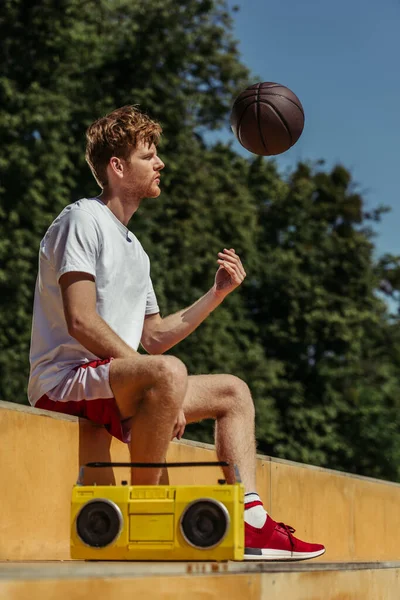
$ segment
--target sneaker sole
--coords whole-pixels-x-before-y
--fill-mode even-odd
[[[320,550],[313,552],[292,552],[284,550],[262,549],[245,548],[244,560],[261,561],[297,561],[315,558],[325,553],[325,549]]]

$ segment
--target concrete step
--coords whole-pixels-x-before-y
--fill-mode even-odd
[[[0,532],[0,561],[55,560],[69,560],[71,490],[77,479],[80,464],[93,461],[129,461],[128,447],[106,433],[104,428],[96,426],[85,420],[0,401],[0,487],[1,491]],[[400,485],[392,483],[276,459],[259,455],[257,461],[257,486],[267,509],[274,518],[296,527],[296,536],[308,541],[323,543],[327,549],[326,554],[316,561],[400,561]],[[173,462],[216,460],[214,446],[188,441],[171,444],[167,459]],[[221,474],[220,469],[210,468],[171,469],[169,475],[171,484],[213,484]],[[129,478],[129,471],[124,469],[105,470],[99,483],[113,483]]]
[[[318,600],[398,600],[400,585],[400,562],[364,563],[252,563],[238,562],[216,563],[187,562],[173,563],[103,563],[73,562],[0,563],[0,597],[9,600],[81,600],[89,598],[100,598],[104,600],[113,600],[118,597],[172,600],[205,600]]]

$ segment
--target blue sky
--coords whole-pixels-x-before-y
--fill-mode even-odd
[[[228,0],[229,7],[239,6],[240,10],[232,14],[234,22],[234,37],[238,40],[242,60],[254,74],[254,81],[272,81],[284,84],[295,92],[302,102],[306,117],[305,130],[296,145],[277,159],[281,170],[293,167],[299,160],[325,159],[327,169],[339,161],[349,170],[368,207],[384,204],[393,208],[376,226],[377,236],[375,240],[378,255],[388,252],[400,255],[400,192],[398,178],[400,165],[400,0],[394,0],[275,0]],[[234,149],[241,151],[240,144],[234,140]]]

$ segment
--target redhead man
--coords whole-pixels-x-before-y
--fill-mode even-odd
[[[225,248],[218,253],[218,266],[213,287],[192,305],[172,315],[161,317],[150,275],[150,261],[137,238],[127,227],[143,198],[158,198],[164,164],[157,152],[162,127],[135,107],[125,106],[94,122],[87,131],[86,159],[102,191],[98,197],[81,199],[65,208],[52,223],[41,242],[39,254],[39,269],[35,292],[30,359],[31,365],[28,393],[31,404],[37,407],[83,417],[105,426],[112,435],[130,444],[132,462],[163,462],[170,440],[182,437],[186,424],[209,418],[216,420],[215,440],[218,459],[230,462],[224,473],[229,484],[235,480],[233,465],[237,465],[245,487],[245,558],[249,560],[297,560],[317,557],[325,551],[323,545],[304,542],[295,538],[291,527],[276,522],[266,512],[256,491],[256,454],[254,405],[248,386],[238,378],[227,374],[189,376],[184,364],[176,357],[163,354],[185,338],[243,282],[246,274],[240,259],[233,248]],[[158,469],[132,469],[133,484],[157,484],[160,476]],[[140,342],[149,355],[137,353]]]

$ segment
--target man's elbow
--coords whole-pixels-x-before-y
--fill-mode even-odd
[[[77,309],[66,306],[68,307],[64,307],[64,316],[68,332],[70,336],[76,338],[99,327],[98,316],[97,312],[91,308]]]
[[[69,335],[74,338],[79,340],[80,337],[87,331],[89,326],[90,326],[88,314],[84,318],[80,315],[69,315],[66,318],[67,328]]]
[[[156,340],[142,339],[141,344],[147,353],[151,355],[159,355],[163,354],[166,350],[168,348],[164,348],[160,342]]]
[[[70,336],[74,338],[79,337],[80,333],[82,332],[83,326],[82,320],[78,317],[74,318],[75,317],[70,317],[67,321],[67,325],[68,333]]]

